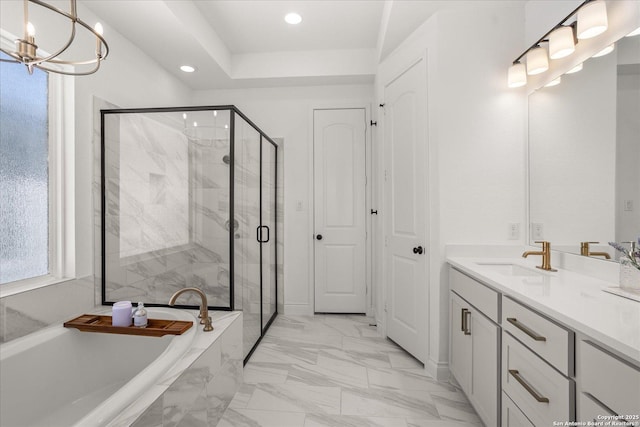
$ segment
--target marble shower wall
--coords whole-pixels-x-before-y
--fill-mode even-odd
[[[223,129],[217,135],[213,124],[227,112],[218,112],[215,117],[212,111],[189,112],[198,122],[189,127],[183,112],[105,114],[106,237],[105,247],[106,265],[105,301],[112,302],[121,300],[142,301],[148,303],[167,304],[171,295],[178,290],[191,285],[200,288],[207,294],[209,306],[230,307],[228,232],[226,228],[229,215],[229,168],[222,160],[229,150],[228,134]],[[199,305],[201,301],[194,295],[184,295],[179,299],[178,304]],[[188,132],[199,125],[198,133]],[[201,129],[210,130],[208,134],[202,134]]]

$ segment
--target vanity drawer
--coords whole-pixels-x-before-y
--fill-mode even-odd
[[[502,310],[502,327],[544,359],[554,366],[564,374],[568,376],[573,375],[573,353],[574,333],[565,329],[526,307],[504,296]]]
[[[615,415],[609,409],[604,407],[590,395],[586,393],[580,393],[578,405],[578,412],[577,421],[588,422],[603,421],[603,416],[608,416]]]
[[[626,415],[637,414],[640,406],[640,368],[632,366],[620,360],[616,357],[601,350],[588,341],[580,341],[580,360],[579,379],[582,391],[590,394],[619,415]]]
[[[572,403],[574,399],[575,387],[573,382],[559,373],[509,334],[503,330],[502,379],[503,390],[535,426],[552,426],[554,421],[573,421]]]
[[[469,303],[475,307],[487,317],[497,323],[499,322],[498,306],[499,294],[495,291],[453,268],[450,268],[450,289],[454,291]]]
[[[502,427],[535,427],[526,417],[513,401],[503,392],[502,401]]]

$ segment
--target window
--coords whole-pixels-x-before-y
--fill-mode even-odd
[[[65,78],[55,73],[49,73],[36,69],[31,76],[24,66],[16,63],[0,62],[0,293],[5,297],[8,289],[12,289],[9,294],[26,290],[54,282],[65,276],[63,269],[64,237],[64,175],[61,166],[66,155],[63,149],[65,111],[62,101],[69,98],[63,91]],[[3,60],[9,57],[1,53]]]

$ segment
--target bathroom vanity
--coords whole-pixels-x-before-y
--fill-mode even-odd
[[[640,426],[640,302],[602,291],[614,284],[565,270],[550,272],[539,270],[526,260],[452,257],[448,259],[450,291],[450,370],[486,426],[553,426],[554,422],[581,421],[618,422],[620,426],[625,416],[631,426]]]

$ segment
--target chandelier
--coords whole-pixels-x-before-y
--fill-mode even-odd
[[[0,59],[0,61],[24,64],[31,75],[36,68],[50,72],[75,76],[89,75],[95,73],[100,67],[102,61],[108,56],[109,48],[104,38],[102,25],[98,23],[93,28],[81,20],[77,15],[76,0],[70,0],[70,8],[69,12],[57,8],[40,0],[24,0],[24,22],[23,27],[24,31],[23,38],[15,40],[16,50],[10,51],[0,47],[1,51],[13,59]],[[29,3],[44,7],[67,18],[70,22],[69,38],[58,51],[52,54],[38,55],[38,47],[35,39],[36,29],[29,20]],[[75,38],[77,28],[85,29],[91,33],[96,39],[95,57],[85,60],[74,61],[57,58],[70,47]],[[70,65],[79,68],[73,70],[65,69],[56,65]]]

